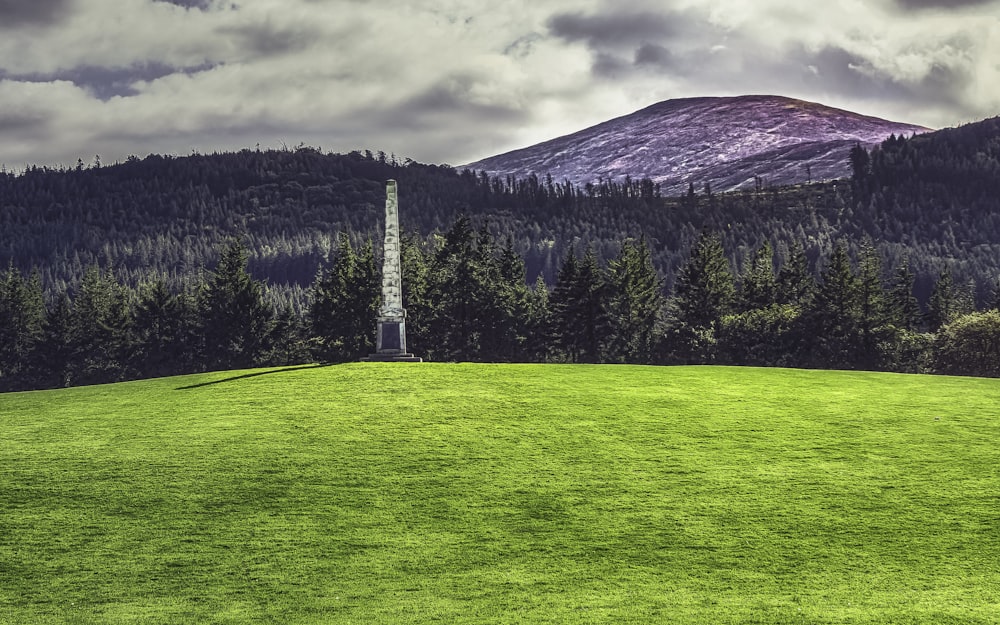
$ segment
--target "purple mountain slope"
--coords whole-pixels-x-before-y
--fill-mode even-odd
[[[680,194],[693,182],[700,191],[706,182],[719,192],[755,185],[755,175],[771,185],[840,178],[849,175],[848,153],[853,144],[874,145],[893,134],[906,136],[930,130],[920,126],[892,122],[818,104],[779,96],[743,96],[668,100],[627,115],[563,137],[468,164],[468,168],[500,175],[550,175],[557,181],[569,180],[580,185],[600,179],[649,178],[661,184],[663,194]]]

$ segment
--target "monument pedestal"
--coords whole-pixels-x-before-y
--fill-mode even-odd
[[[377,352],[361,360],[368,362],[422,362],[422,359],[406,352],[405,329],[405,318],[397,317],[380,318],[377,323]]]

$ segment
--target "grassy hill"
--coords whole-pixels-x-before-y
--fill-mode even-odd
[[[997,623],[1000,618],[1000,381],[884,374],[701,367],[356,364],[340,366],[220,373],[55,391],[0,395],[0,623],[768,623]]]

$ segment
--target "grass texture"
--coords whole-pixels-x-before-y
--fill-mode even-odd
[[[1000,624],[1000,380],[746,368],[372,363],[219,373],[64,390],[0,395],[0,624],[94,623],[705,623]]]

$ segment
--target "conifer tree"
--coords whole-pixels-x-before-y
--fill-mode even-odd
[[[124,288],[111,274],[92,266],[85,274],[73,303],[68,335],[70,350],[68,362],[68,378],[71,385],[83,385],[119,381],[130,377],[127,367],[131,318],[128,296]]]
[[[920,325],[922,316],[918,302],[913,293],[913,289],[915,278],[907,263],[905,262],[898,266],[893,275],[887,295],[887,318],[888,322],[900,329],[915,331]]]
[[[765,241],[745,264],[741,277],[741,282],[737,300],[741,311],[765,308],[776,302],[778,291],[778,283],[774,272],[773,249],[769,241]]]
[[[853,272],[845,243],[836,245],[827,267],[821,276],[821,282],[804,320],[808,335],[813,337],[815,364],[821,367],[850,368],[856,367],[860,359],[862,346],[860,324],[861,310],[859,281]]]
[[[692,249],[689,260],[678,273],[674,295],[668,304],[670,316],[668,349],[677,361],[694,363],[711,362],[714,358],[715,328],[722,317],[732,311],[735,295],[733,276],[718,235],[705,231]]]
[[[26,280],[18,270],[10,265],[5,275],[0,276],[0,390],[18,390],[31,387],[27,376],[31,355],[42,338],[45,313],[40,277],[36,271]]]
[[[142,377],[158,377],[195,371],[198,369],[195,338],[197,330],[198,316],[196,301],[186,293],[172,293],[162,279],[156,279],[140,286],[137,303],[134,308],[129,363],[132,370]]]
[[[607,269],[609,334],[608,345],[608,359],[618,362],[645,363],[652,362],[657,341],[657,329],[663,306],[662,281],[656,273],[646,241],[625,240],[618,257],[610,262]]]
[[[941,271],[933,289],[928,304],[928,324],[931,331],[936,332],[943,326],[951,322],[958,315],[958,297],[951,272],[947,267]]]
[[[859,260],[858,279],[858,297],[859,305],[858,323],[861,336],[861,360],[859,364],[866,368],[874,368],[878,362],[878,343],[886,337],[886,297],[881,275],[881,260],[870,241],[866,241],[862,247]]]
[[[369,240],[359,255],[355,250],[347,234],[342,232],[338,238],[338,247],[332,265],[318,277],[312,288],[312,300],[308,313],[310,331],[315,340],[313,352],[315,357],[325,361],[342,361],[355,360],[373,352],[377,313],[379,304],[380,288],[372,244]],[[288,330],[294,329],[287,322]]]
[[[479,280],[480,274],[477,270],[476,238],[468,218],[463,216],[455,222],[445,235],[441,245],[435,252],[428,275],[428,297],[431,314],[428,325],[428,356],[436,360],[470,361],[479,357],[481,332],[479,303],[481,299]]]
[[[551,301],[553,317],[553,336],[555,344],[571,362],[599,362],[602,357],[602,350],[609,331],[605,298],[606,288],[603,276],[592,249],[588,248],[582,259],[576,257],[575,250],[571,247],[562,265]]]
[[[31,357],[30,377],[34,388],[59,388],[67,386],[70,382],[67,369],[71,351],[70,337],[72,320],[72,303],[66,294],[62,292],[47,312],[43,326],[41,339],[36,345]]]
[[[796,241],[791,244],[788,257],[777,274],[777,302],[784,304],[793,304],[804,306],[813,295],[816,285],[812,274],[809,269],[809,264],[802,242]]]
[[[241,241],[233,240],[223,249],[217,267],[200,294],[199,309],[203,362],[209,370],[215,370],[250,367],[258,364],[267,347],[266,340],[274,314],[272,308],[264,299],[264,286],[248,273],[248,251]]]

